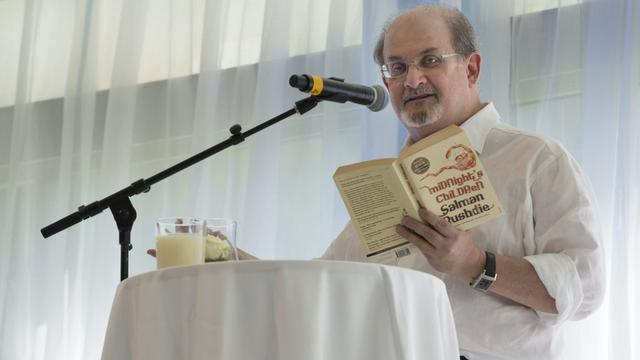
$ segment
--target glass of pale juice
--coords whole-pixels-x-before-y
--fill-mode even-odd
[[[205,255],[205,221],[202,219],[187,217],[168,217],[159,219],[156,223],[156,256],[158,269],[174,266],[200,264],[204,263]]]

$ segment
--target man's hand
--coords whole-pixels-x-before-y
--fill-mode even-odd
[[[475,245],[469,232],[459,230],[444,219],[421,207],[418,212],[424,223],[410,217],[405,216],[396,228],[397,233],[407,239],[418,247],[428,260],[431,265],[438,271],[470,280],[476,278],[483,270],[485,263],[485,253]]]
[[[238,255],[238,259],[241,260],[258,260],[260,259],[244,251],[239,248],[236,248]]]
[[[485,265],[485,252],[475,246],[469,232],[459,230],[445,220],[421,207],[419,214],[426,224],[406,216],[402,219],[401,224],[396,227],[396,231],[418,247],[433,267],[438,271],[460,277],[466,280],[473,280],[481,273]],[[555,299],[550,296],[531,264],[524,259],[496,254],[496,266],[498,277],[489,290],[533,309],[550,313],[557,313]]]

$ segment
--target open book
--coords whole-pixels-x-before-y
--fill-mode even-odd
[[[362,242],[367,257],[370,261],[394,264],[401,257],[409,254],[416,249],[394,231],[405,214],[419,220],[418,207],[424,207],[444,218],[459,229],[466,230],[500,216],[502,208],[498,198],[477,155],[463,130],[453,125],[435,133],[404,149],[397,159],[378,159],[339,167],[333,177]]]

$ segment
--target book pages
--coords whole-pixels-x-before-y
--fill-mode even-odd
[[[407,184],[402,182],[399,167],[393,165],[394,159],[382,159],[360,163],[339,168],[334,175],[334,179],[353,222],[359,234],[366,256],[376,262],[393,263],[399,257],[407,255],[411,252],[407,240],[396,233],[395,228],[406,213],[417,217],[417,203],[410,193],[410,189]],[[390,250],[397,250],[397,254]]]

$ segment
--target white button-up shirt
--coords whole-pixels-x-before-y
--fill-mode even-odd
[[[516,129],[500,122],[500,116],[490,103],[461,125],[465,131],[481,160],[503,206],[504,213],[501,217],[470,230],[477,246],[497,254],[523,258],[531,263],[551,296],[555,299],[558,314],[550,314],[537,311],[495,294],[480,292],[469,287],[468,280],[440,273],[431,267],[425,257],[417,253],[400,259],[400,266],[427,272],[439,277],[446,285],[456,324],[461,353],[471,359],[551,359],[570,358],[570,353],[564,355],[560,324],[567,320],[581,319],[593,312],[601,303],[604,293],[605,269],[602,243],[594,196],[590,184],[577,163],[560,144],[544,136]],[[350,222],[323,255],[323,259],[367,261],[354,227]]]

